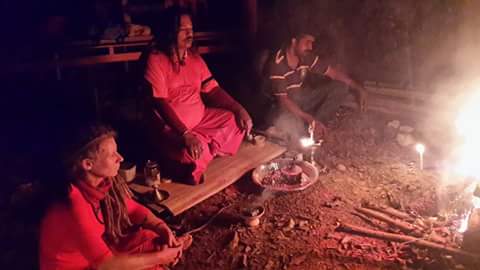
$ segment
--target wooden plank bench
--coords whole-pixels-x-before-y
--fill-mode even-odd
[[[160,213],[167,210],[176,216],[206,199],[214,195],[235,182],[242,176],[250,170],[279,156],[287,150],[285,148],[274,143],[266,142],[264,146],[257,146],[244,142],[238,152],[235,156],[217,158],[212,161],[205,174],[205,182],[195,186],[178,183],[162,183],[160,189],[169,192],[169,197],[159,204],[153,203],[147,203],[146,205],[155,212]],[[140,199],[148,193],[152,191],[152,188],[137,183],[133,183],[129,186]]]

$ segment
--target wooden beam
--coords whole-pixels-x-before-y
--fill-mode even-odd
[[[3,70],[9,72],[20,72],[28,70],[33,70],[43,68],[47,68],[47,69],[68,67],[85,66],[99,64],[116,63],[121,62],[136,61],[141,57],[141,52],[130,52],[126,53],[117,53],[101,55],[97,56],[75,57],[64,59],[60,59],[56,61],[52,62],[42,62],[23,64],[19,64],[9,67],[8,70]],[[225,51],[227,49],[223,46],[203,46],[198,48],[198,52],[201,54],[220,53]]]
[[[60,69],[64,67],[72,67],[111,63],[137,61],[142,53],[141,48],[147,46],[152,40],[152,36],[145,36],[141,37],[126,37],[121,44],[113,40],[87,41],[80,41],[72,43],[72,46],[66,49],[62,53],[66,55],[74,55],[72,56],[62,56],[60,53],[56,59],[52,61],[8,64],[4,64],[0,68],[4,75],[14,72],[21,72],[30,70],[47,69]],[[218,32],[199,32],[195,34],[195,40],[205,43],[198,47],[198,52],[202,54],[219,53],[227,51],[228,47],[225,42],[227,34]],[[88,56],[74,56],[78,53],[93,51],[92,55]],[[122,48],[131,48],[132,52],[117,52]],[[214,44],[207,43],[215,41]],[[134,47],[140,47],[135,50]]]

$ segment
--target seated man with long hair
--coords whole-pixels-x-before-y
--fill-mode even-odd
[[[114,131],[101,125],[93,125],[77,133],[77,138],[67,148],[66,165],[68,176],[60,180],[51,181],[48,188],[51,200],[41,223],[40,232],[40,269],[163,269],[162,265],[175,264],[182,255],[182,251],[190,246],[192,239],[189,235],[177,238],[165,222],[158,218],[150,211],[133,200],[125,181],[117,175],[122,157],[117,151]]]
[[[252,126],[252,121],[247,111],[225,91],[221,88],[210,72],[202,57],[192,49],[193,35],[193,28],[190,12],[174,7],[166,11],[158,27],[153,27],[155,36],[155,46],[148,56],[145,74],[145,78],[151,86],[153,99],[153,108],[152,141],[162,153],[166,152],[169,158],[182,165],[181,170],[185,172],[179,180],[192,184],[201,183],[203,174],[211,160],[218,155],[232,155],[237,152],[245,133],[249,133]]]

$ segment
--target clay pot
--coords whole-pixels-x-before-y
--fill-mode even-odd
[[[265,211],[264,207],[262,206],[256,206],[245,210],[242,215],[244,220],[244,222],[247,226],[254,227],[259,225],[260,223],[260,218],[264,215]]]

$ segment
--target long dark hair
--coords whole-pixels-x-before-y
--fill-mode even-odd
[[[166,9],[162,14],[160,19],[157,23],[152,26],[152,31],[154,35],[154,42],[152,48],[156,50],[160,51],[164,53],[168,56],[171,61],[173,61],[176,47],[177,47],[177,37],[180,26],[181,17],[185,15],[190,17],[193,21],[193,16],[191,11],[187,8],[182,7],[178,6],[173,6]]]

